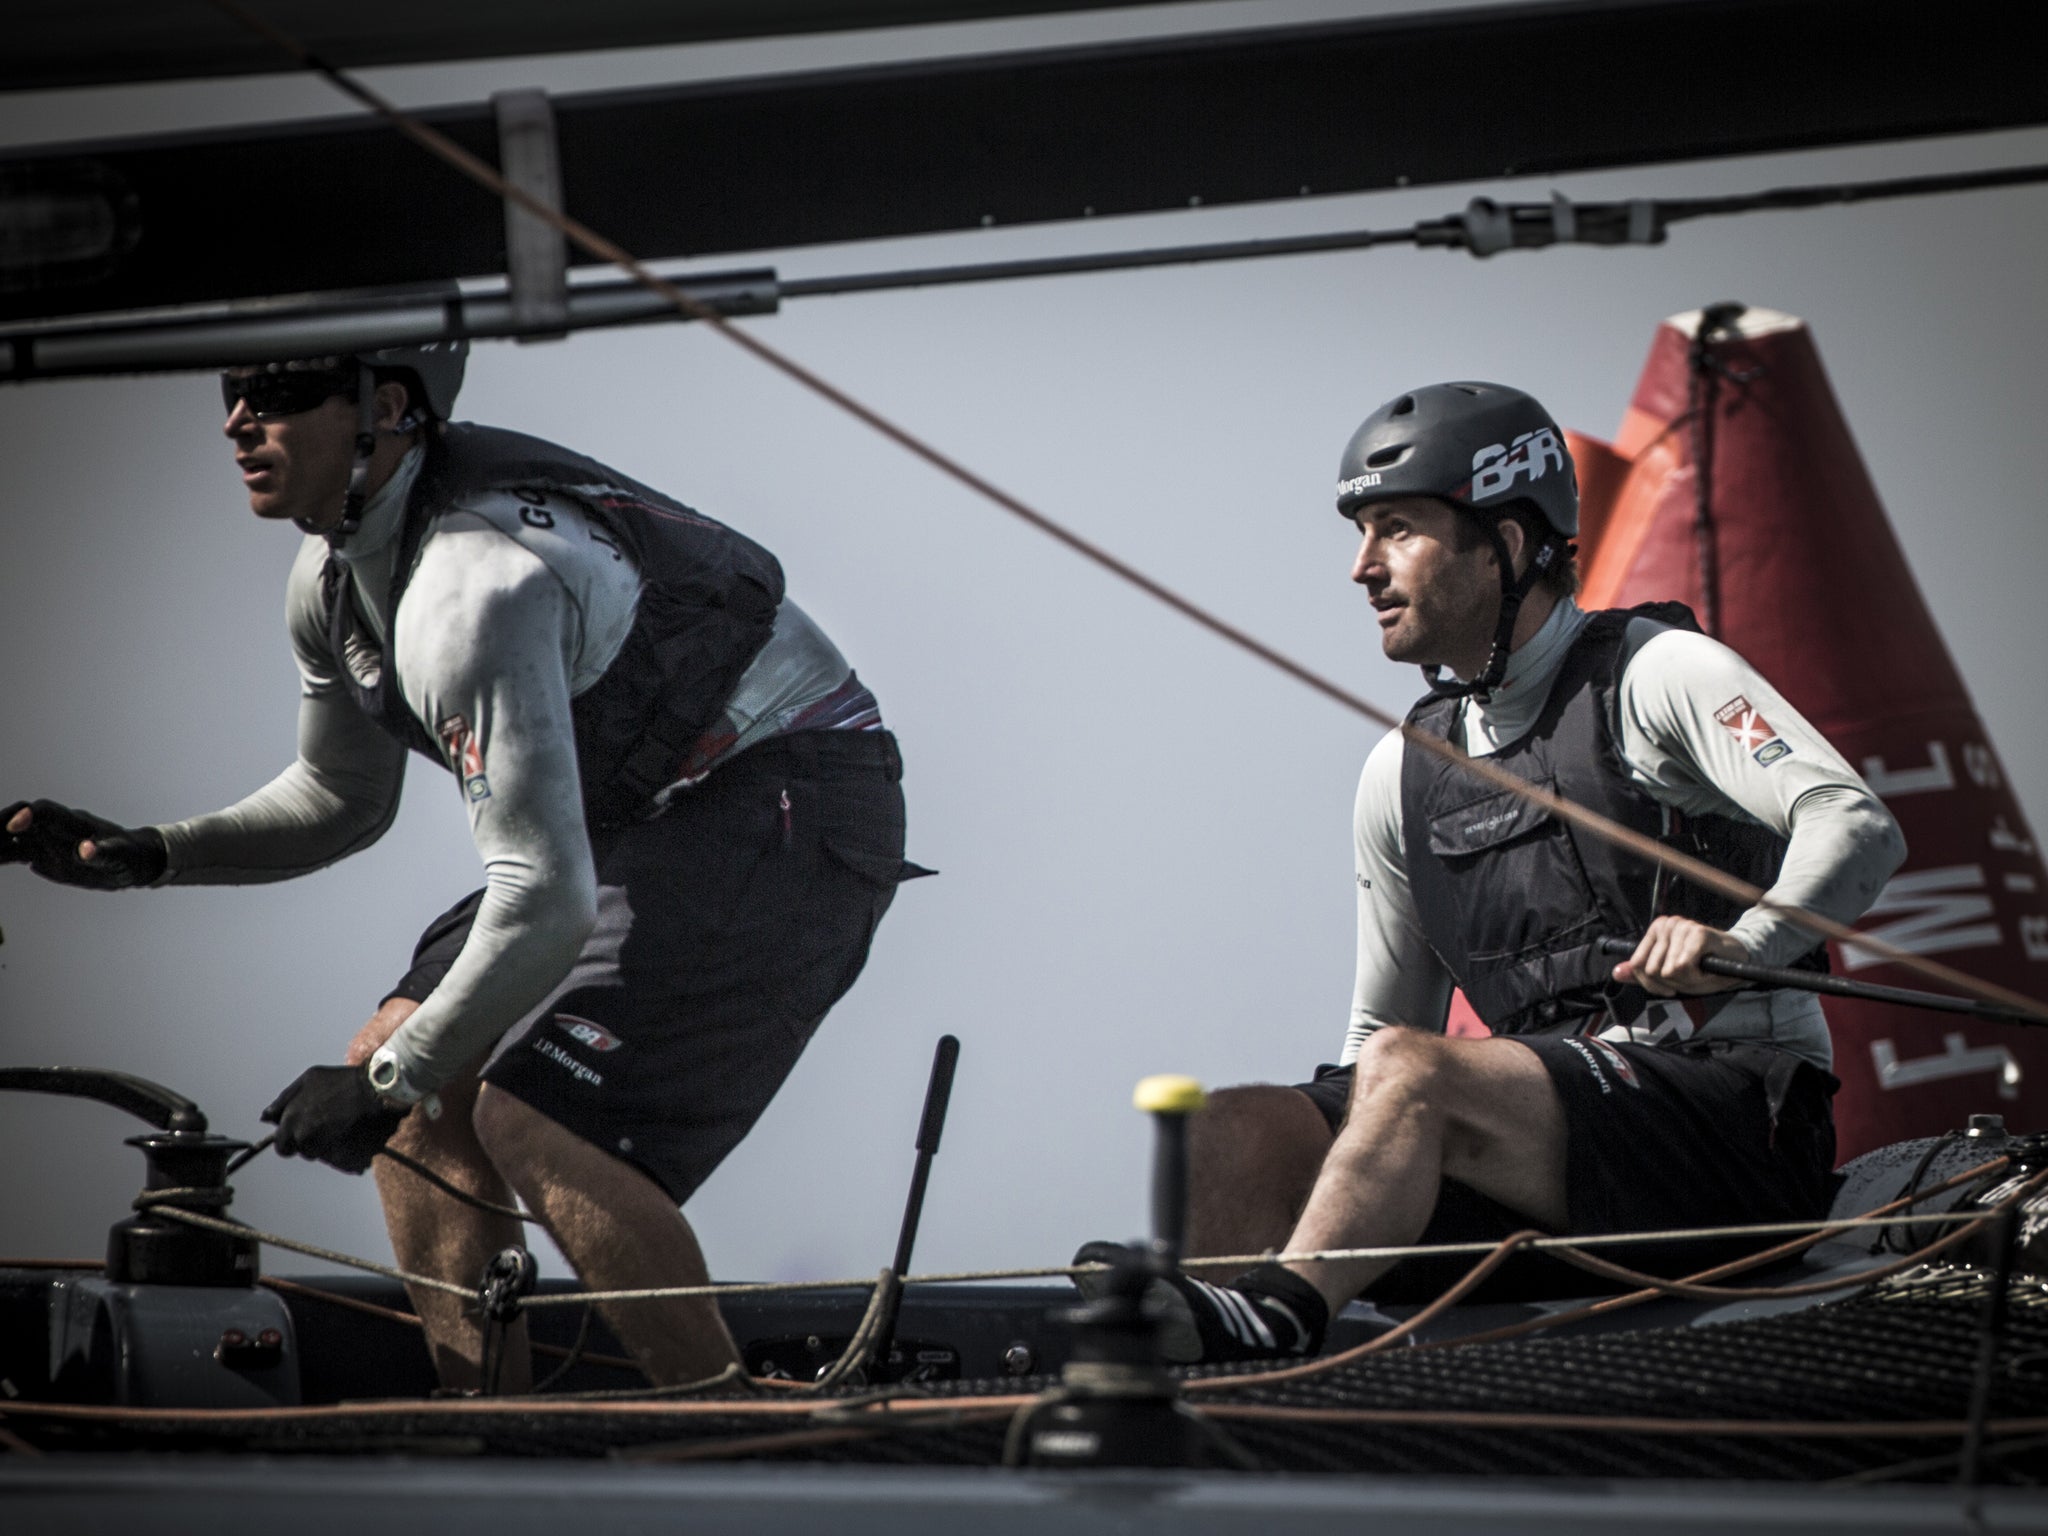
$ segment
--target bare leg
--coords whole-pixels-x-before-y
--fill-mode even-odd
[[[641,1172],[572,1133],[508,1093],[485,1086],[476,1105],[476,1126],[484,1148],[532,1209],[547,1221],[553,1236],[585,1285],[599,1290],[705,1284],[709,1273],[693,1232],[666,1192]],[[664,1385],[700,1380],[739,1362],[739,1352],[714,1301],[706,1297],[620,1303],[601,1308],[608,1322],[654,1383]]]
[[[1278,1251],[1285,1244],[1308,1199],[1333,1138],[1321,1113],[1307,1096],[1289,1086],[1253,1085],[1219,1090],[1188,1123],[1189,1205],[1186,1251],[1191,1258]]]
[[[1454,1177],[1548,1228],[1561,1228],[1568,1218],[1563,1104],[1535,1053],[1509,1039],[1451,1039],[1390,1027],[1374,1034],[1359,1059],[1350,1108],[1287,1247],[1292,1250],[1406,1245],[1420,1238],[1433,1211],[1443,1176]],[[1390,1266],[1391,1260],[1345,1260],[1289,1266],[1317,1287],[1334,1312]]]
[[[372,1165],[392,1246],[400,1268],[466,1285],[476,1284],[488,1259],[504,1248],[525,1242],[518,1222],[463,1206],[409,1170],[381,1158]],[[471,1074],[438,1091],[442,1114],[433,1119],[424,1105],[414,1109],[388,1144],[461,1188],[494,1203],[510,1205],[512,1192],[484,1152],[471,1122],[480,1083]],[[449,1389],[482,1388],[483,1330],[464,1299],[435,1290],[408,1287],[410,1301],[422,1321],[439,1381]],[[349,1065],[361,1065],[419,1005],[396,998],[384,1004],[353,1040],[345,1057]],[[496,1384],[499,1391],[518,1393],[530,1389],[532,1376],[526,1324],[522,1317],[507,1328]]]

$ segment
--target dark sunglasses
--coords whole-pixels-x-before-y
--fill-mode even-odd
[[[268,421],[309,411],[336,395],[353,400],[357,394],[358,371],[351,369],[305,369],[260,372],[244,375],[223,373],[220,380],[225,408],[232,414],[238,402],[246,402],[251,415],[258,421]]]

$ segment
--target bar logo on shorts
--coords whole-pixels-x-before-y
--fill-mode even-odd
[[[1641,1084],[1635,1069],[1626,1056],[1612,1043],[1596,1037],[1591,1037],[1585,1042],[1605,1058],[1617,1077],[1630,1087],[1639,1089]]]
[[[557,1027],[577,1041],[599,1052],[611,1052],[623,1043],[621,1039],[590,1020],[565,1013],[555,1013],[553,1020]]]
[[[467,799],[477,802],[490,798],[491,792],[486,774],[480,743],[464,715],[458,713],[445,718],[437,725],[437,733],[450,765],[460,781]]]
[[[1744,696],[1739,695],[1715,711],[1715,718],[1736,737],[1743,750],[1748,751],[1760,766],[1768,766],[1793,752],[1792,746],[1776,733],[1760,713]]]

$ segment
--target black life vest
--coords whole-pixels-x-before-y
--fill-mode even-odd
[[[538,504],[549,492],[573,497],[635,563],[642,583],[632,630],[602,677],[572,702],[575,742],[587,821],[593,828],[638,819],[652,811],[653,796],[673,782],[696,741],[717,719],[746,669],[769,639],[785,586],[780,566],[768,551],[726,526],[585,456],[537,439],[498,429],[461,423],[427,440],[425,459],[407,500],[387,610],[392,628],[419,548],[434,518],[471,497],[504,490]],[[406,704],[386,656],[367,687],[345,663],[352,642],[358,655],[377,647],[356,612],[343,561],[331,554],[321,575],[329,641],[356,705],[399,741],[446,767],[444,746]]]
[[[1598,948],[1605,937],[1637,938],[1654,915],[1680,915],[1725,930],[1744,907],[1563,822],[1541,807],[1472,776],[1451,763],[1412,747],[1403,754],[1401,794],[1405,862],[1424,935],[1485,1023],[1497,1034],[1568,1032],[1634,1020],[1651,1000],[1643,990],[1612,981],[1613,958]],[[1765,889],[1775,881],[1786,848],[1785,840],[1756,822],[1720,816],[1689,817],[1660,804],[1627,779],[1614,694],[1629,657],[1652,634],[1673,627],[1699,631],[1692,613],[1680,603],[1593,612],[1568,654],[1534,726],[1488,759],[1516,776]],[[1432,695],[1410,710],[1408,724],[1449,741],[1464,702]],[[1825,970],[1825,949],[1818,947],[1796,965]],[[1629,625],[1637,617],[1656,621],[1640,627],[1630,644]]]

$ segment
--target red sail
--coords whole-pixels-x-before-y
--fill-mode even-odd
[[[1698,348],[1699,313],[1676,316],[1659,328],[1615,445],[1573,436],[1588,502],[1581,557],[1588,608],[1677,597],[1762,672],[1840,749],[1896,814],[1910,845],[1909,857],[1860,927],[1902,949],[2036,998],[2048,992],[2048,878],[2035,840],[1891,529],[1803,322],[1756,308],[1738,314]],[[1843,1158],[1892,1141],[1962,1127],[1971,1113],[2002,1113],[2020,1130],[2048,1127],[2048,1032],[1872,1003],[1828,999],[1842,1089],[1835,1104]],[[1854,979],[1940,991],[1917,974],[1835,946],[1835,973]],[[1706,516],[1701,518],[1699,459],[1709,466]]]

